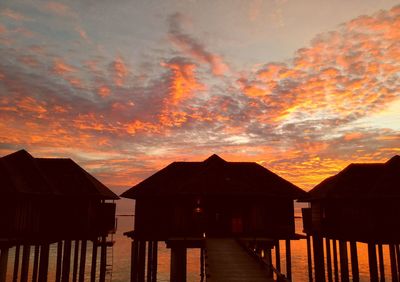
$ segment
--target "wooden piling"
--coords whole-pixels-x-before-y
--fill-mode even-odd
[[[34,250],[34,259],[33,263],[32,278],[32,282],[37,282],[38,276],[39,257],[40,246],[39,245],[35,245]]]
[[[200,272],[201,282],[204,281],[205,273],[205,258],[204,254],[205,250],[203,247],[200,250]]]
[[[394,245],[396,253],[397,265],[398,276],[400,280],[400,248],[398,244],[396,244]]]
[[[314,262],[315,276],[315,280],[321,282],[325,281],[324,259],[323,242],[322,237],[317,233],[312,234]]]
[[[138,265],[138,282],[144,282],[145,280],[145,271],[146,253],[146,241],[144,240],[140,240],[139,243]]]
[[[291,265],[291,247],[290,240],[288,239],[286,239],[286,269],[287,279],[291,281],[292,280]]]
[[[79,282],[84,282],[85,278],[85,270],[86,260],[87,244],[87,240],[82,240],[81,245],[80,259],[79,272]]]
[[[78,272],[78,268],[79,250],[79,240],[75,240],[74,250],[73,265],[73,270],[72,281],[75,282],[77,281]]]
[[[170,277],[170,281],[173,282],[186,282],[186,247],[176,246],[171,248],[171,262]]]
[[[138,270],[137,272],[138,260],[138,239],[137,241],[136,239],[131,242],[131,282],[137,282],[137,276]]]
[[[157,280],[157,275],[158,257],[158,241],[153,241],[153,249],[152,260],[153,264],[152,269],[152,282],[156,282]],[[203,259],[203,269],[204,267],[204,257]],[[204,248],[203,250],[203,256],[204,254]],[[204,275],[204,270],[203,273]]]
[[[9,247],[8,246],[1,249],[0,258],[0,282],[5,282],[6,280],[7,268],[9,249]]]
[[[339,282],[338,264],[337,253],[337,247],[336,240],[334,239],[332,240],[333,246],[333,260],[334,270],[334,274],[335,282]]]
[[[97,258],[97,250],[98,246],[97,242],[97,238],[95,239],[93,239],[92,244],[93,245],[92,250],[92,254],[91,271],[91,282],[95,282],[96,280],[96,276]]]
[[[348,282],[349,280],[348,258],[347,249],[347,242],[342,240],[339,240],[339,249],[340,261],[341,279],[342,282]]]
[[[61,281],[64,282],[69,282],[70,270],[71,249],[71,240],[65,240],[64,244],[63,257],[62,268],[62,272]]]
[[[385,282],[385,275],[384,264],[383,251],[382,244],[378,244],[379,266],[379,270],[380,280],[381,282]]]
[[[328,282],[333,282],[332,268],[331,253],[330,240],[329,238],[325,238],[325,244],[326,254],[327,272]]]
[[[307,234],[306,240],[307,246],[307,254],[308,272],[309,282],[312,282],[313,280],[313,276],[312,259],[311,242],[310,235]]]
[[[105,282],[106,267],[107,253],[107,247],[106,236],[102,236],[101,247],[100,252],[101,250],[100,263],[100,270],[99,281],[101,282]]]
[[[353,282],[358,282],[360,278],[359,277],[358,257],[357,250],[357,246],[355,241],[351,241],[350,244],[351,263],[352,270],[352,274]]]
[[[391,273],[392,278],[392,282],[398,282],[398,276],[397,263],[396,256],[395,245],[391,244],[389,246],[390,259]]]
[[[277,240],[275,246],[275,265],[278,272],[282,271],[281,270],[281,266],[280,249],[280,244],[279,240]]]
[[[29,265],[30,251],[30,245],[24,245],[23,248],[22,262],[21,269],[21,282],[27,282],[28,280]]]
[[[17,244],[16,246],[14,262],[13,275],[13,282],[17,282],[18,280],[19,267],[20,249],[20,245]]]
[[[153,258],[153,250],[152,252],[153,245],[153,241],[149,241],[148,243],[147,260],[147,282],[151,282],[152,278],[152,274],[153,268],[152,270],[153,264],[152,262]]]
[[[39,268],[39,272],[38,281],[41,282],[47,282],[48,273],[49,257],[49,251],[50,247],[48,243],[46,245],[46,243],[41,245],[40,256]]]
[[[57,251],[56,268],[56,277],[55,281],[58,282],[62,281],[61,280],[62,262],[62,256],[63,242],[61,241],[60,240],[57,244]]]
[[[272,278],[273,276],[272,259],[272,255],[271,248],[268,248],[264,250],[265,252],[265,259],[267,262],[268,268],[267,273],[268,277]]]
[[[378,282],[378,274],[377,259],[375,243],[368,243],[368,254],[369,262],[370,280],[372,282]]]

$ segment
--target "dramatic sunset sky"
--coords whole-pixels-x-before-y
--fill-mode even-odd
[[[119,193],[175,160],[200,161],[215,153],[229,161],[255,161],[307,190],[352,162],[380,162],[400,153],[400,6],[398,0],[252,0],[161,0],[157,1],[99,0],[63,1],[1,0],[0,8],[0,156],[25,147],[35,157],[70,157]]]

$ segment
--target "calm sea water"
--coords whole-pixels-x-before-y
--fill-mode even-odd
[[[118,228],[116,234],[114,234],[115,245],[108,254],[109,262],[112,255],[112,272],[106,276],[108,281],[122,282],[129,281],[130,277],[130,262],[131,240],[123,235],[124,232],[132,230],[133,226],[133,216],[118,216]],[[292,257],[292,271],[293,281],[308,281],[307,263],[306,240],[300,240],[298,241],[292,241],[291,245]],[[198,249],[189,249],[187,261],[187,277],[188,282],[200,282],[200,263],[199,261],[200,253]],[[170,251],[165,247],[165,243],[159,241],[158,274],[158,281],[169,281],[169,269]],[[361,281],[369,281],[369,274],[367,245],[359,243],[358,248],[359,268]],[[56,244],[52,244],[50,250],[49,281],[55,281]],[[11,281],[14,261],[14,256],[15,248],[11,248],[9,255],[7,281]],[[385,270],[386,279],[390,279],[390,271],[389,252],[388,247],[384,246]],[[86,281],[89,281],[90,275],[91,249],[92,245],[88,242],[86,276]],[[281,241],[281,264],[282,270],[286,269],[285,260],[285,244]],[[296,233],[302,233],[302,225],[301,218],[296,218]],[[296,205],[295,212],[297,216],[301,216],[301,205]],[[29,275],[32,275],[33,247],[31,250],[31,264],[29,268]],[[273,260],[275,255],[273,250]],[[71,267],[71,276],[72,274],[72,265]]]

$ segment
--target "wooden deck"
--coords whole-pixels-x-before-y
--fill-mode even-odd
[[[251,282],[255,282],[264,281],[262,282],[275,281],[271,278],[268,278],[266,269],[264,268],[253,258],[232,238],[206,238],[206,282],[237,282],[242,281]]]

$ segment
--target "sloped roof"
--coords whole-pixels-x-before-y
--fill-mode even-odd
[[[9,194],[18,194],[22,193],[27,194],[53,195],[70,196],[81,196],[94,197],[102,199],[119,199],[116,195],[103,184],[70,159],[59,159],[57,158],[50,159],[33,158],[26,150],[21,150],[0,158],[0,181],[3,192]]]
[[[141,197],[200,195],[211,196],[250,196],[265,195],[295,198],[302,196],[305,192],[296,186],[256,163],[248,162],[228,162],[216,155],[213,155],[202,162],[174,162],[169,165],[125,192],[120,196],[135,199]]]
[[[355,163],[351,164],[334,176],[330,177],[326,179],[309,191],[309,196],[307,197],[311,199],[334,198],[371,197],[387,197],[400,196],[400,156],[395,156],[385,163]]]

